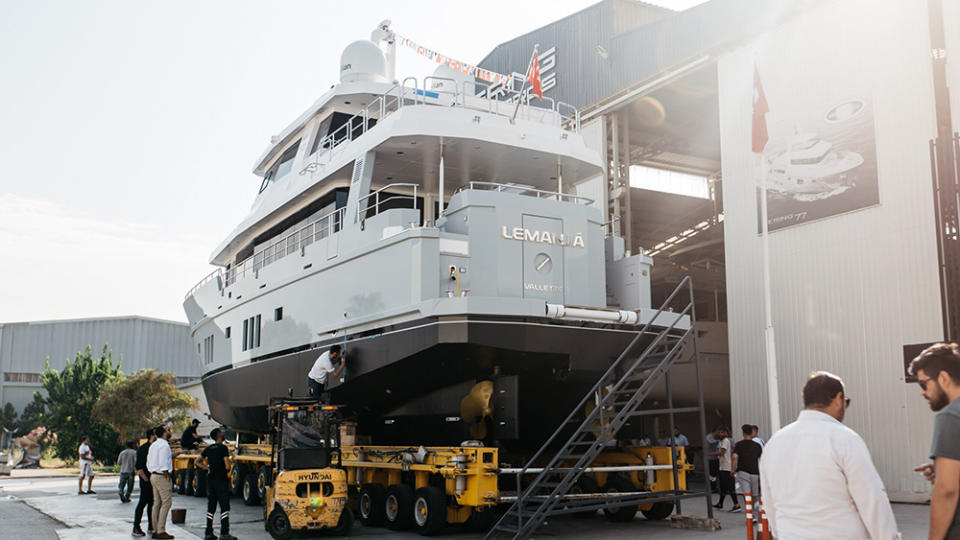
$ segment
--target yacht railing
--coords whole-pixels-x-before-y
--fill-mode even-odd
[[[476,181],[471,181],[457,189],[456,192],[467,190],[487,190],[501,192],[507,192],[539,198],[555,199],[561,201],[572,202],[578,204],[590,205],[594,203],[594,200],[589,198],[565,193],[538,189],[528,186],[517,184],[506,184],[490,182]]]
[[[581,126],[580,113],[574,106],[545,97],[541,101],[544,107],[532,106],[519,91],[496,83],[487,84],[465,81],[458,86],[456,80],[442,77],[429,76],[423,79],[424,85],[422,89],[416,77],[408,77],[365,105],[358,114],[354,115],[335,131],[323,137],[317,145],[316,157],[298,173],[302,175],[316,171],[319,167],[330,163],[336,155],[343,144],[361,136],[374,127],[371,120],[378,122],[407,105],[425,105],[462,108],[487,112],[491,114],[513,118],[515,110],[517,118],[555,126],[567,132],[579,133]],[[430,89],[431,82],[452,82],[453,89],[440,88]],[[516,105],[517,100],[522,100],[519,110]]]
[[[211,272],[202,279],[195,285],[186,293],[185,298],[189,298],[191,296],[207,283],[216,278],[221,277],[223,273],[223,269],[217,268]]]
[[[243,261],[225,271],[225,287],[230,285],[249,274],[254,274],[263,268],[287,256],[298,252],[303,248],[315,242],[332,235],[342,228],[346,208],[344,207],[333,211],[316,220],[268,245]]]
[[[418,209],[417,198],[419,185],[411,183],[395,183],[390,184],[359,199],[357,203],[357,215],[364,219],[380,214],[380,204],[386,204],[390,201],[411,201],[412,209]],[[412,195],[393,193],[385,193],[386,191],[397,188],[412,188]],[[373,213],[368,216],[368,214],[372,208]],[[381,193],[383,193],[385,198],[381,199]]]

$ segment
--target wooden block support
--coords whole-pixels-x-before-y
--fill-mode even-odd
[[[715,518],[709,518],[700,516],[680,515],[671,515],[671,527],[680,529],[708,531],[716,531],[722,528],[719,520]]]

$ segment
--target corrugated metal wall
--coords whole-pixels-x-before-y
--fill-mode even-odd
[[[11,385],[3,381],[2,372],[29,373],[43,372],[46,357],[50,358],[51,368],[62,369],[67,358],[73,359],[77,353],[90,345],[97,359],[104,344],[109,343],[116,363],[122,354],[122,370],[127,373],[146,368],[173,373],[180,377],[199,377],[201,373],[199,361],[189,339],[188,324],[137,317],[119,317],[99,319],[15,323],[0,325],[0,384],[4,389],[23,388],[23,385]],[[2,392],[0,398],[3,402],[23,399],[24,391],[11,390]],[[30,387],[26,395],[31,396],[34,388]],[[14,403],[19,409],[26,403]]]
[[[925,3],[877,2],[850,0],[815,10],[720,58],[719,80],[733,424],[756,423],[770,437],[764,358],[764,316],[760,238],[757,233],[756,161],[750,151],[753,67],[758,64],[773,117],[793,100],[819,93],[829,100],[849,92],[832,77],[821,78],[819,70],[847,69],[866,90],[874,113],[880,205],[777,231],[770,234],[772,307],[776,338],[782,424],[791,423],[802,408],[801,388],[810,371],[824,368],[843,377],[853,401],[845,423],[863,436],[893,500],[924,500],[930,486],[910,468],[926,460],[934,418],[916,386],[904,383],[901,346],[942,338],[931,182],[927,141],[936,134]]]

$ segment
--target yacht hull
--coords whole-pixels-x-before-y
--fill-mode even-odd
[[[638,327],[619,327],[515,317],[460,317],[426,317],[347,339],[347,368],[339,380],[329,381],[327,389],[333,402],[344,405],[359,421],[359,434],[370,436],[376,444],[454,444],[470,437],[466,424],[458,418],[460,401],[477,381],[491,379],[495,385],[494,412],[486,438],[509,442],[509,447],[524,448],[543,440],[567,415],[610,364],[637,334]],[[240,431],[263,432],[267,430],[266,404],[271,396],[307,394],[306,375],[318,355],[332,344],[343,344],[342,337],[245,365],[208,373],[202,381],[212,416],[218,421]]]

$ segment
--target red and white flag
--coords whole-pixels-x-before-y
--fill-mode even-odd
[[[531,93],[537,95],[540,100],[542,100],[543,96],[541,76],[539,65],[539,61],[537,49],[535,47],[532,60],[528,74],[527,80],[531,83]]]
[[[768,134],[765,115],[770,111],[760,79],[758,70],[755,64],[753,91],[752,141],[752,152],[757,153],[762,153],[768,141]]]

